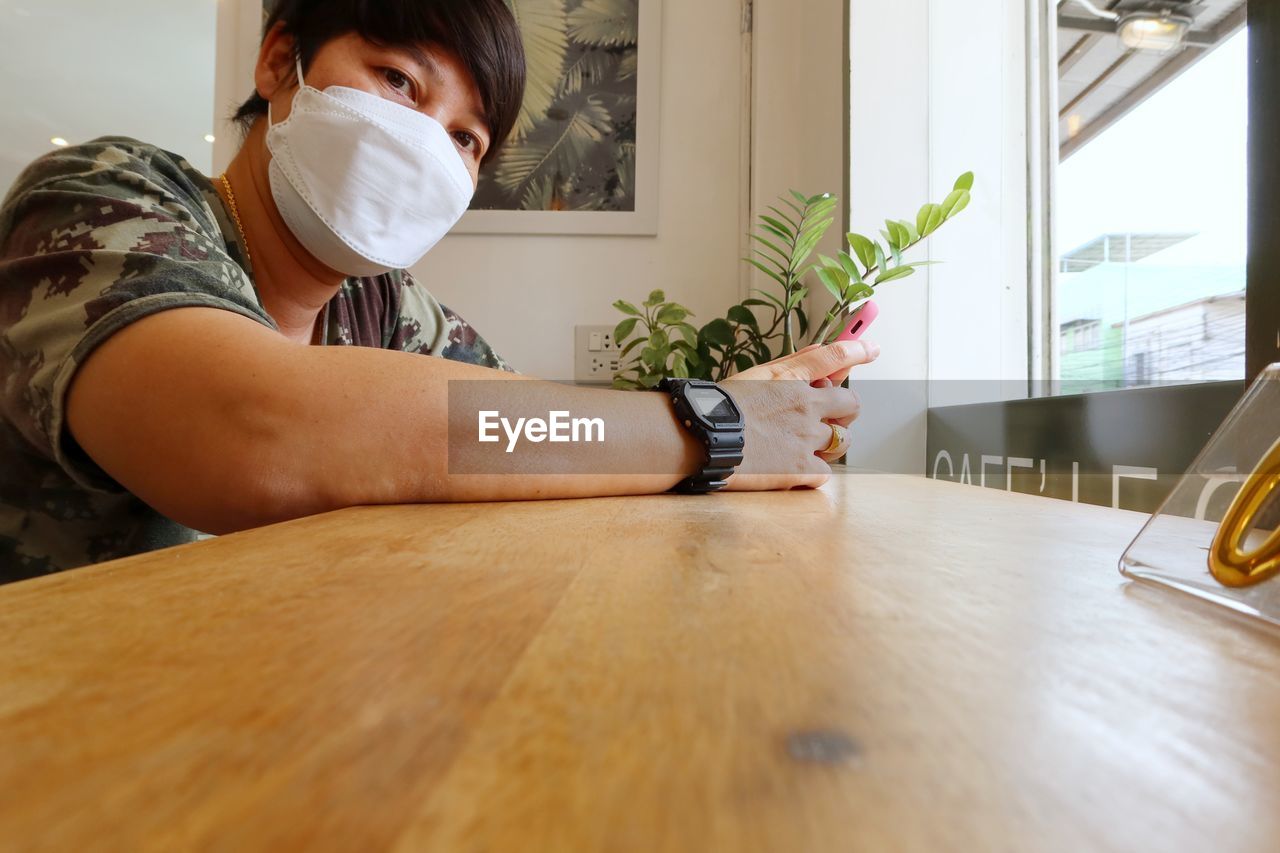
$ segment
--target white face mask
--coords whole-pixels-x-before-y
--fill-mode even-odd
[[[323,91],[304,85],[300,61],[297,69],[299,84],[288,119],[271,125],[269,106],[266,140],[270,152],[269,179],[274,200],[286,224],[305,249],[330,268],[350,276],[371,276],[411,266],[419,260],[454,226],[467,209],[474,191],[471,177],[447,130],[430,116],[357,89],[334,86]]]

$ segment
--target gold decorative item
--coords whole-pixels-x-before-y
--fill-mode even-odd
[[[1119,569],[1126,577],[1171,587],[1280,627],[1280,503],[1280,362],[1267,368],[1246,393],[1122,556]]]
[[[1280,485],[1280,439],[1270,449],[1251,477],[1241,487],[1219,527],[1209,551],[1209,569],[1218,582],[1230,587],[1244,587],[1265,581],[1280,572],[1280,527],[1273,527],[1262,542],[1249,546],[1249,536],[1274,498]]]

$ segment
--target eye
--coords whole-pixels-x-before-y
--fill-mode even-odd
[[[480,147],[480,141],[475,135],[465,131],[458,131],[453,134],[454,139],[462,149],[478,155]]]
[[[413,81],[403,73],[393,68],[383,68],[381,71],[388,85],[393,89],[412,101],[416,101],[414,90]]]

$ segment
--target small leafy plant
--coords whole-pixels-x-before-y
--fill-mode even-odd
[[[878,240],[855,233],[847,234],[848,251],[839,251],[835,259],[819,254],[819,262],[805,265],[830,227],[838,199],[829,193],[809,197],[794,191],[763,215],[750,237],[754,244],[753,257],[743,259],[778,284],[780,292],[753,290],[756,295],[730,307],[725,315],[698,328],[687,321],[694,314],[680,304],[667,300],[663,290],[653,290],[640,307],[620,299],[613,306],[626,315],[613,332],[624,365],[612,382],[619,389],[651,389],[666,376],[723,380],[731,374],[797,351],[797,341],[828,344],[839,334],[841,321],[886,282],[907,278],[930,261],[904,262],[904,255],[968,206],[975,176],[970,171],[957,179],[952,190],[940,204],[923,204],[914,220],[887,220]],[[803,282],[812,272],[835,301],[812,335],[802,303],[810,288]]]

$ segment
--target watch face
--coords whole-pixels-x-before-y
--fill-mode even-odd
[[[685,396],[695,412],[713,425],[737,424],[741,417],[725,393],[716,388],[700,387],[691,387],[686,389]]]

